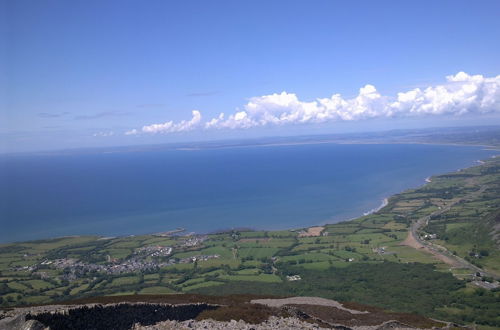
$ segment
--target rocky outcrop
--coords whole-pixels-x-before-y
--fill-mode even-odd
[[[217,306],[203,303],[169,305],[171,304],[125,303],[120,304],[100,305],[100,304],[77,306],[43,306],[30,309],[21,309],[8,313],[0,322],[0,330],[41,330],[47,328],[51,330],[64,330],[68,329],[79,330],[86,330],[90,329],[97,330],[119,330],[132,328],[134,324],[151,325],[167,320],[183,321],[196,318],[201,312],[217,308]]]
[[[287,305],[308,305],[323,306],[334,307],[341,310],[345,311],[351,314],[366,314],[370,312],[364,311],[360,311],[344,307],[342,304],[334,300],[317,297],[308,297],[302,296],[300,297],[293,297],[277,299],[257,299],[251,300],[251,303],[257,304],[261,304],[266,305],[270,307],[281,307]]]
[[[150,326],[144,326],[136,325],[133,330],[203,330],[207,329],[218,330],[228,329],[235,330],[271,330],[282,329],[317,330],[330,329],[320,327],[317,325],[306,322],[297,318],[284,318],[272,316],[267,320],[259,324],[250,324],[243,321],[236,321],[234,320],[225,322],[212,320],[210,319],[198,321],[191,320],[182,322],[174,321],[166,321]]]
[[[395,313],[378,308],[350,302],[344,303],[316,297],[293,297],[283,298],[246,295],[222,296],[180,295],[144,296],[133,295],[117,297],[96,297],[94,301],[84,301],[68,302],[64,305],[47,305],[16,308],[0,312],[0,330],[42,330],[77,329],[110,330],[116,329],[153,330],[186,329],[233,329],[237,330],[292,329],[306,329],[373,330],[441,328],[446,330],[451,325],[413,314]]]
[[[34,320],[29,320],[25,322],[24,322],[21,327],[20,329],[23,330],[47,330],[48,328],[38,321]]]

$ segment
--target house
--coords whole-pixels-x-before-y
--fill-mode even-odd
[[[293,275],[289,276],[286,276],[287,280],[290,281],[297,281],[301,280],[301,276],[299,275]]]

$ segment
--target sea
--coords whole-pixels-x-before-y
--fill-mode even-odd
[[[255,146],[210,149],[174,150],[123,150],[111,152],[105,150],[40,154],[0,154],[0,243],[76,235],[122,236],[161,232],[182,228],[189,232],[204,233],[243,228],[271,230],[290,229],[337,222],[354,218],[378,208],[385,198],[408,189],[423,185],[427,177],[479,164],[478,160],[489,158],[499,152],[475,146],[432,145],[420,144],[343,144],[323,143],[318,144]]]

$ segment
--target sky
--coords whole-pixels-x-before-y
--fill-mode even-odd
[[[200,1],[20,0],[0,0],[0,152],[27,151],[257,137],[371,131],[405,128],[500,124],[500,1],[317,1]]]

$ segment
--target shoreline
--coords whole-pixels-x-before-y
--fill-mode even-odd
[[[444,174],[446,173],[439,173],[428,177],[424,178],[425,183],[421,185],[418,185],[412,188],[411,187],[399,192],[392,195],[383,199],[382,203],[377,207],[371,210],[362,213],[362,215],[357,216],[343,220],[333,223],[326,221],[316,225],[311,226],[322,226],[330,224],[334,224],[356,220],[356,219],[373,214],[379,211],[389,204],[389,199],[403,192],[408,189],[415,189],[423,186],[429,183],[432,183],[432,176]],[[471,165],[466,167],[455,170],[456,172],[473,167],[478,166],[486,165],[486,161],[480,160],[474,160]],[[500,157],[500,155],[491,155],[490,160],[495,158]],[[500,149],[487,149],[494,151],[500,151]],[[461,146],[467,146],[466,144]],[[304,227],[307,228],[309,227]]]
[[[379,211],[383,208],[389,204],[389,198],[391,197],[387,197],[383,199],[381,204],[377,207],[373,209],[363,213],[363,216],[366,216],[375,213]]]
[[[409,187],[399,192],[393,194],[388,197],[383,198],[380,205],[370,210],[364,212],[351,218],[343,219],[339,219],[336,221],[332,221],[333,219],[323,221],[319,223],[313,224],[303,227],[297,227],[293,228],[289,227],[276,229],[253,228],[249,226],[242,227],[251,231],[264,231],[287,230],[295,231],[316,226],[322,226],[330,224],[334,224],[356,220],[356,219],[373,214],[379,211],[389,204],[389,200],[394,196],[396,196],[409,189],[415,189],[432,182],[432,176],[444,174],[446,173],[437,173],[424,179],[425,183],[417,185],[413,187]],[[46,240],[51,240],[75,237],[95,236],[99,239],[104,239],[135,236],[150,235],[158,235],[158,232],[150,232],[148,233],[140,233],[120,235],[81,234],[65,235],[29,240],[25,240],[8,242],[0,242],[0,247],[12,244],[27,242],[34,242]],[[208,235],[213,234],[216,232],[226,232],[236,229],[234,228],[228,228],[226,229],[222,229],[200,232],[190,231],[188,235]],[[466,167],[455,170],[457,172],[465,169],[486,164],[486,160],[474,160],[471,165]],[[500,157],[500,155],[493,155],[486,159],[488,159]],[[500,149],[488,149],[492,151],[500,151]],[[405,143],[389,143],[392,144],[407,144]],[[422,143],[425,144],[437,145],[432,143]],[[460,146],[473,146],[471,145],[457,145]],[[169,232],[170,231],[165,231],[161,233]]]

